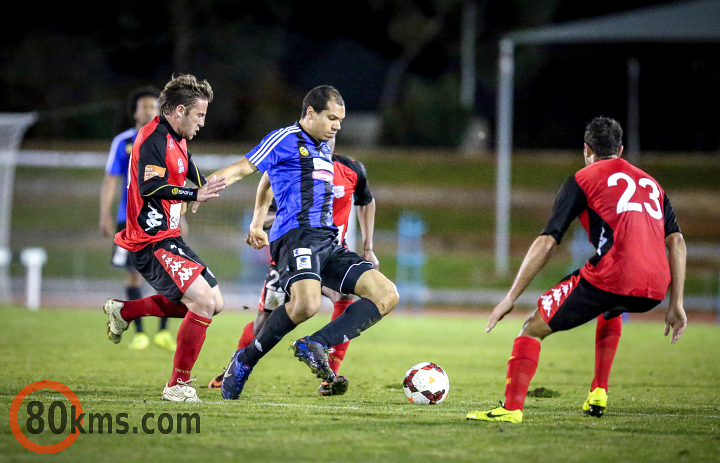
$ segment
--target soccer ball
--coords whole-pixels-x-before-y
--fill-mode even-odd
[[[443,369],[434,363],[424,362],[415,365],[408,370],[403,381],[403,390],[406,396],[412,403],[425,405],[434,404],[439,404],[446,398],[449,391],[449,378]]]

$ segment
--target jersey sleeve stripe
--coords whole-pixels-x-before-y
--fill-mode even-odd
[[[265,141],[255,153],[247,160],[256,166],[263,161],[264,158],[274,149],[277,144],[289,134],[298,132],[300,129],[295,126],[291,126],[277,132]]]
[[[129,129],[114,137],[113,139],[106,164],[105,169],[105,173],[110,173],[116,157],[119,144],[126,139],[131,138],[134,134],[134,129]]]

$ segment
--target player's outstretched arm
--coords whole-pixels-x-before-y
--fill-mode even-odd
[[[374,228],[376,204],[374,198],[369,204],[362,206],[357,206],[357,214],[363,242],[363,258],[372,263],[375,269],[379,269],[379,261],[375,255],[373,249]]]
[[[225,176],[228,186],[257,171],[257,167],[250,163],[246,157],[242,157],[239,161],[217,171],[212,174],[218,177]]]
[[[687,318],[683,307],[684,287],[686,271],[686,245],[683,237],[681,233],[677,232],[667,236],[665,240],[668,254],[671,276],[670,294],[669,303],[665,319],[665,328],[664,335],[667,336],[672,328],[671,344],[677,342],[683,333],[687,325]]]
[[[257,187],[255,206],[252,221],[249,229],[249,233],[246,238],[246,242],[256,249],[259,249],[269,244],[268,236],[264,230],[265,220],[270,206],[274,197],[271,186],[268,174],[264,173]]]
[[[540,235],[533,243],[529,249],[523,261],[512,286],[508,293],[501,303],[496,306],[492,312],[485,331],[489,333],[502,318],[513,310],[515,302],[549,260],[557,243],[551,235]]]

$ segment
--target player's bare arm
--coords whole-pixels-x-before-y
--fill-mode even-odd
[[[357,206],[357,211],[358,221],[360,226],[363,243],[363,258],[372,263],[374,268],[379,269],[379,261],[374,253],[373,246],[374,225],[376,205],[374,198],[369,204],[361,206]]]
[[[238,161],[211,174],[220,177],[225,177],[228,186],[257,171],[258,170],[245,156]]]
[[[268,174],[266,172],[262,177],[257,187],[255,206],[252,221],[249,230],[249,234],[246,238],[247,242],[256,249],[260,249],[269,244],[269,240],[264,228],[267,213],[274,197],[271,186]]]
[[[116,225],[111,213],[113,202],[118,181],[118,176],[112,175],[105,175],[101,188],[100,203],[100,212],[99,227],[104,236],[109,237],[114,236]]]
[[[681,233],[677,232],[667,236],[665,240],[666,246],[668,250],[668,254],[671,276],[669,303],[665,319],[665,330],[664,335],[667,336],[672,328],[671,344],[677,342],[687,326],[687,318],[683,307],[684,287],[686,271],[686,247],[684,239]]]
[[[501,303],[496,306],[492,312],[485,332],[490,332],[498,322],[506,315],[512,311],[517,300],[549,260],[557,244],[554,238],[550,235],[540,235],[533,243],[529,249],[523,261],[511,288]]]
[[[244,157],[238,161],[213,173],[210,177],[224,178],[225,186],[228,186],[253,173],[257,171],[258,169]],[[192,205],[192,212],[196,213],[199,207],[199,203],[203,201],[199,201]]]

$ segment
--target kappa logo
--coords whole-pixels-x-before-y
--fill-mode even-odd
[[[552,304],[553,300],[551,295],[542,295],[541,298],[541,304],[543,308],[546,312],[548,317],[549,315],[550,317],[552,310]]]
[[[181,286],[184,286],[184,284],[189,278],[193,276],[194,270],[198,268],[198,266],[194,266],[196,267],[185,267],[181,269],[178,273],[178,275],[181,281]]]
[[[162,224],[161,220],[164,216],[156,210],[153,206],[149,205],[150,210],[148,213],[148,217],[146,220],[147,229],[146,227],[144,231],[148,231],[154,228],[158,227]]]
[[[174,141],[171,137],[169,140],[168,147],[168,149],[172,149],[174,145]]]

